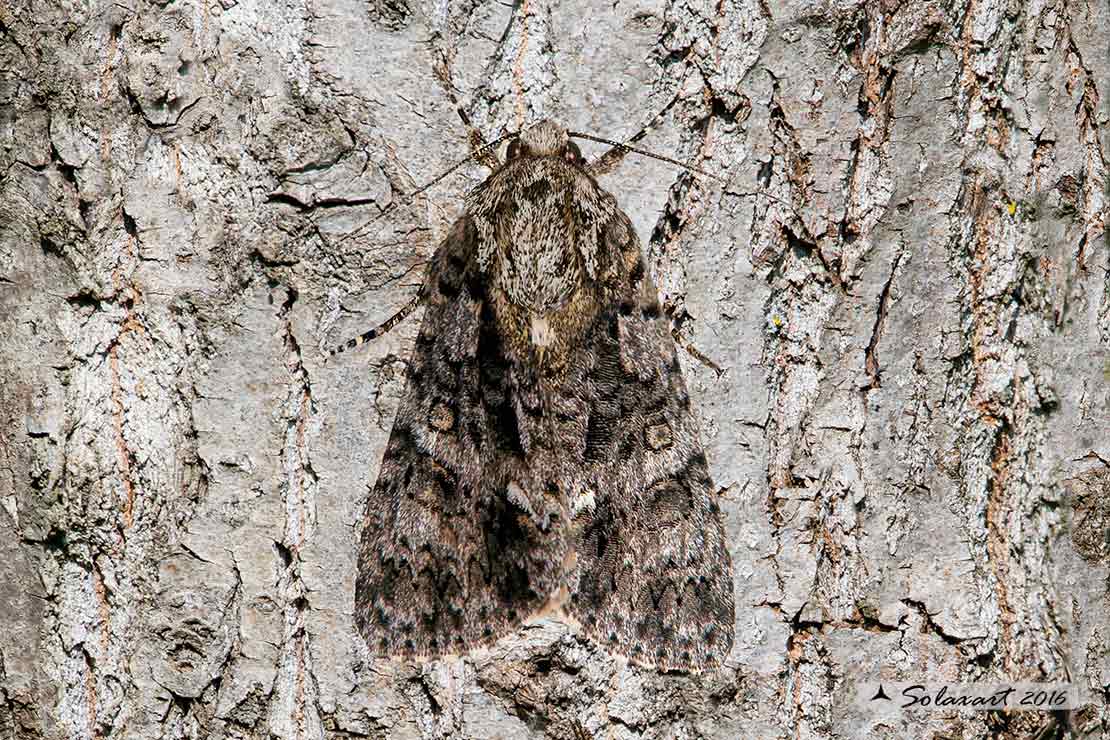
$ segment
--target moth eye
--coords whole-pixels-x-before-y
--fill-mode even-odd
[[[568,143],[564,155],[568,162],[579,165],[584,164],[584,158],[577,144],[573,141]]]
[[[512,160],[517,158],[521,155],[522,146],[519,139],[512,139],[508,145],[506,155],[507,160]]]

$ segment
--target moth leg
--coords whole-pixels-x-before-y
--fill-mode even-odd
[[[472,157],[476,159],[484,166],[494,171],[500,168],[502,164],[495,153],[489,147],[488,143],[480,131],[471,122],[468,115],[461,106],[457,106],[457,113],[467,130],[469,143]]]
[[[714,362],[683,336],[681,328],[677,325],[672,327],[671,334],[676,344],[682,348],[704,366],[711,370],[719,377],[724,374],[724,370]]]
[[[455,88],[450,70],[450,66],[445,58],[441,57],[434,66],[434,73],[438,77],[443,89],[467,130],[468,138],[472,159],[476,159],[484,166],[494,171],[500,168],[502,164],[496,155],[491,151],[488,143],[483,135],[471,122],[468,115],[458,100],[454,92]]]
[[[631,137],[618,144],[613,146],[603,154],[587,165],[586,169],[593,177],[599,177],[608,173],[620,164],[629,152],[628,146],[633,145],[641,140],[657,126],[663,115],[667,112],[668,108],[664,109],[655,115],[650,122]]]
[[[723,376],[724,370],[698,349],[684,336],[683,326],[690,317],[684,308],[680,308],[676,311],[672,306],[668,306],[665,312],[671,316],[671,335],[676,345],[680,346],[691,356],[704,366],[713,371],[717,377]]]
[[[614,170],[623,160],[630,150],[619,144],[610,147],[607,151],[586,165],[587,172],[594,177],[600,177]],[[642,129],[636,134],[622,143],[629,145],[633,144],[644,138],[652,130],[650,126]]]
[[[410,315],[420,303],[424,296],[424,290],[422,286],[415,296],[404,306],[392,316],[380,325],[330,350],[328,354],[329,358],[360,345],[377,337],[385,334]]]

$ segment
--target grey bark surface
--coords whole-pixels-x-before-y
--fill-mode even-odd
[[[0,738],[633,738],[1030,737],[1039,732],[1110,735],[1110,436],[1110,269],[1106,232],[1110,10],[1104,2],[786,3],[692,1],[465,3],[188,0],[0,3]],[[402,196],[469,153],[458,104],[488,138],[544,116],[613,139],[651,129],[639,144],[729,178],[726,189],[655,160],[629,157],[605,179],[647,246],[657,282],[685,337],[726,372],[719,377],[688,354],[682,358],[725,519],[736,580],[736,642],[726,667],[703,675],[657,674],[608,655],[559,622],[542,622],[469,657],[417,665],[370,658],[351,621],[358,522],[390,428],[417,316],[355,355],[324,364],[320,350],[382,321],[414,295],[424,264],[485,170],[472,163],[411,203]],[[879,721],[849,701],[856,680],[1074,681],[1088,703],[1072,715],[922,712]]]

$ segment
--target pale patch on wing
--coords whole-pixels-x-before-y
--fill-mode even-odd
[[[533,315],[531,319],[531,324],[530,331],[532,343],[536,346],[542,348],[548,347],[552,344],[555,334],[546,315]]]
[[[572,517],[576,517],[585,512],[594,512],[596,505],[596,496],[594,491],[587,487],[571,500],[571,511]]]

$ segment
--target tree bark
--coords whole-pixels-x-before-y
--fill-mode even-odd
[[[1110,732],[1110,642],[1110,268],[1106,231],[1110,9],[1103,3],[788,2],[462,3],[191,0],[0,5],[0,738],[640,738],[1023,737]],[[485,171],[473,161],[413,201],[402,196],[469,154],[459,107],[488,139],[544,116],[616,140],[647,131],[638,145],[727,177],[726,187],[655,160],[630,156],[602,181],[632,217],[674,321],[693,346],[725,371],[720,377],[689,353],[682,358],[729,535],[737,594],[736,643],[724,669],[701,674],[661,674],[625,664],[557,622],[542,622],[473,655],[418,666],[370,658],[352,623],[355,552],[364,502],[386,441],[418,320],[411,319],[355,356],[325,364],[320,351],[385,319],[414,295],[424,264]],[[850,692],[860,679],[1069,682],[1079,685],[1086,706],[1071,713],[902,713],[894,723],[853,708]]]

